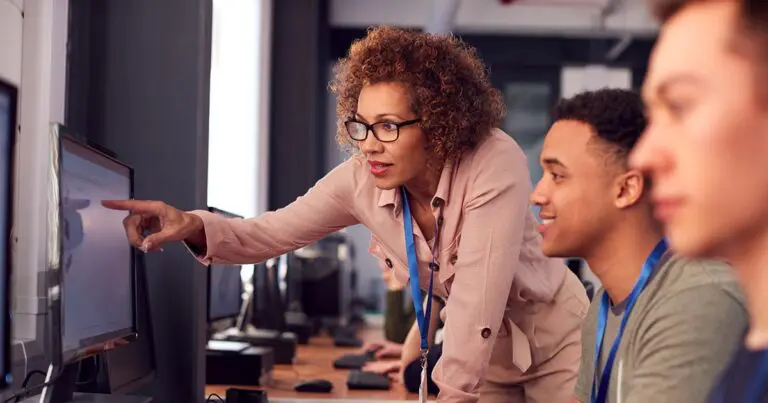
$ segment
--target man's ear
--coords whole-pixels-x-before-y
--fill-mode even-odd
[[[614,203],[616,207],[622,209],[632,207],[644,196],[645,186],[645,181],[641,172],[635,169],[631,169],[618,177],[615,183],[615,196]]]

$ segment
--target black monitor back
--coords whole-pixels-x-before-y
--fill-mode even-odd
[[[254,265],[253,282],[254,289],[253,293],[251,322],[256,328],[282,331],[286,330],[285,308],[280,288],[280,283],[278,274],[277,259]]]
[[[320,319],[339,319],[346,318],[349,308],[349,303],[351,299],[351,270],[345,266],[347,257],[341,255],[340,248],[347,250],[348,239],[342,233],[334,233],[316,242],[312,246],[316,251],[316,258],[302,259],[301,268],[301,304],[306,315],[311,318]]]

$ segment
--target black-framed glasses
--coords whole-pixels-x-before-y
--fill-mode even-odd
[[[345,122],[345,126],[348,134],[354,141],[363,141],[367,138],[368,132],[372,132],[375,138],[381,142],[391,142],[396,141],[399,137],[400,128],[415,124],[421,122],[420,118],[399,122],[377,122],[372,124],[368,124],[352,119]]]

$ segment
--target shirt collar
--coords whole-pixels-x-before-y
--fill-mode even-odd
[[[433,207],[437,203],[447,204],[450,197],[451,186],[452,182],[455,164],[455,159],[448,159],[443,167],[435,195],[432,200]],[[402,202],[399,188],[383,190],[376,190],[379,192],[378,203],[378,207],[387,207],[392,206],[394,215],[398,217],[402,209]]]

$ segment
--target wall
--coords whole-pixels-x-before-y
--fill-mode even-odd
[[[14,325],[15,339],[42,341],[42,330],[37,323],[46,310],[46,288],[41,273],[47,270],[47,212],[48,200],[50,132],[51,122],[63,122],[65,86],[62,82],[66,64],[65,50],[68,0],[53,2],[25,1],[22,37],[22,69],[20,91],[20,131],[17,146],[17,176],[14,233],[16,239],[14,252],[16,259],[14,263],[15,320]]]
[[[588,0],[554,1],[550,0],[528,1],[523,4],[504,5],[498,0],[464,0],[459,7],[456,19],[456,31],[463,33],[533,33],[579,35],[590,33],[595,30],[599,8],[590,5],[600,1]],[[330,20],[332,27],[365,27],[377,24],[386,24],[421,27],[429,20],[432,4],[432,0],[331,0]],[[625,0],[621,8],[606,21],[606,30],[616,32],[627,32],[643,35],[654,35],[656,26],[646,9],[644,0]],[[531,5],[535,3],[543,3],[543,5]],[[559,5],[545,5],[554,3]],[[566,3],[573,5],[561,5]]]
[[[268,74],[261,71],[270,66],[262,62],[265,57],[269,61],[269,25],[271,2],[267,1],[254,2],[250,0],[214,0],[213,5],[213,25],[211,71],[211,89],[209,135],[208,203],[212,206],[247,217],[254,216],[266,208],[265,199],[267,187],[265,176],[261,172],[266,166],[268,155],[264,140],[268,138],[267,125],[261,121],[268,120],[269,87]]]
[[[270,134],[269,153],[272,157],[269,162],[269,209],[274,210],[285,206],[307,191],[325,172],[324,160],[325,144],[325,109],[327,81],[326,67],[328,46],[327,0],[280,0],[273,3],[273,32],[272,36]]]
[[[9,0],[0,0],[0,79],[15,85],[19,85],[21,78],[22,36],[22,3]]]

